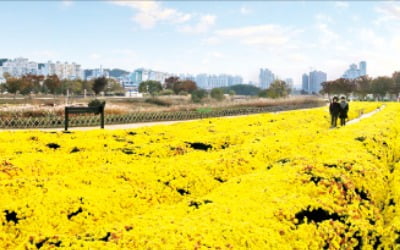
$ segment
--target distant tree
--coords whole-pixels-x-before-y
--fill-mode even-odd
[[[7,84],[3,83],[1,84],[0,85],[0,93],[5,93],[3,92],[7,91],[6,86],[6,85]]]
[[[118,94],[121,95],[125,92],[123,87],[117,80],[110,78],[108,83],[107,92],[114,94]]]
[[[276,81],[272,82],[268,89],[264,92],[260,92],[260,96],[263,96],[265,92],[266,97],[273,98],[277,98],[286,97],[290,94],[291,90],[289,86],[284,81],[280,80],[274,80]]]
[[[378,77],[374,79],[373,78],[371,85],[371,92],[380,100],[382,100],[387,93],[393,88],[394,84],[393,78],[389,77]]]
[[[178,82],[179,81],[179,77],[172,76],[166,79],[165,80],[165,87],[166,89],[170,89],[173,90],[174,88],[174,84]]]
[[[179,94],[180,92],[185,91],[188,93],[192,93],[193,91],[197,89],[197,86],[195,82],[191,80],[182,80],[184,81],[179,81],[174,83],[173,86],[173,92],[174,90],[175,94]]]
[[[82,82],[82,91],[84,94],[85,90],[87,94],[92,94],[93,92],[93,87],[94,81],[89,81],[85,80],[83,81]]]
[[[341,78],[334,80],[335,88],[337,89],[338,93],[346,95],[347,98],[354,90],[355,90],[356,86],[354,81],[349,79]]]
[[[95,94],[96,95],[97,95],[104,90],[107,85],[108,81],[107,78],[103,77],[101,77],[94,79],[94,80],[92,88]]]
[[[19,91],[22,84],[22,80],[14,77],[10,77],[10,76],[6,78],[6,80],[5,87],[8,93],[14,94],[14,100],[16,97],[16,95]]]
[[[224,93],[222,89],[220,88],[213,88],[210,93],[211,98],[212,98],[216,100],[220,101],[224,99]]]
[[[205,98],[208,94],[206,90],[202,89],[197,89],[193,91],[192,90],[191,97],[192,101],[196,103],[197,103],[201,102],[203,98]]]
[[[43,83],[46,88],[48,89],[51,94],[53,94],[54,100],[55,98],[56,93],[59,93],[61,89],[61,82],[57,75],[54,74],[54,75],[47,76]]]
[[[399,97],[400,91],[400,71],[397,71],[392,74],[393,84],[393,86],[390,92],[396,96],[396,98]]]
[[[140,83],[139,88],[139,92],[142,93],[148,93],[152,95],[153,96],[157,93],[161,91],[162,90],[162,86],[160,82],[159,81],[147,80],[149,81],[144,81]]]
[[[370,93],[371,93],[371,85],[372,79],[367,75],[359,77],[355,81],[355,87],[354,92],[358,97],[359,95],[360,100],[365,100],[366,96]]]
[[[231,90],[228,91],[228,94],[231,96],[233,96],[237,93],[235,91],[231,89]]]
[[[24,95],[28,95],[32,93],[34,89],[34,83],[30,77],[28,76],[24,76],[20,78],[20,83],[19,90],[20,94]]]
[[[335,88],[334,82],[332,81],[324,81],[326,82],[321,83],[321,87],[322,87],[320,91],[321,94],[327,94],[328,96],[328,98],[329,100],[331,95],[336,93],[338,91]],[[304,91],[303,89],[302,91]]]

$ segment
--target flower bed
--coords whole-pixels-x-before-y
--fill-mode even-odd
[[[0,249],[26,248],[30,249],[59,247],[78,248],[130,249],[135,248],[164,249],[241,248],[264,249],[282,249],[361,248],[392,247],[400,241],[399,211],[395,210],[400,199],[398,172],[400,119],[397,115],[400,110],[400,105],[391,103],[372,117],[344,128],[329,130],[329,115],[325,108],[248,116],[237,118],[217,118],[173,125],[148,127],[134,130],[75,132],[71,133],[19,132],[0,132],[0,212]],[[351,117],[357,117],[357,109],[373,110],[372,103],[353,103]]]

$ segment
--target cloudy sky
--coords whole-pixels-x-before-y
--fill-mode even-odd
[[[80,64],[85,68],[92,68],[102,66],[108,68],[121,68],[129,71],[142,67],[173,73],[216,73],[241,74],[246,81],[257,81],[259,68],[268,68],[281,78],[292,77],[296,85],[300,83],[302,73],[315,69],[327,72],[329,80],[340,77],[350,64],[363,60],[367,61],[367,73],[372,76],[389,75],[400,68],[400,3],[395,1],[357,1],[345,2],[323,1],[144,1],[0,1],[1,37],[0,58],[25,57],[35,61],[44,62],[49,60],[75,62]]]

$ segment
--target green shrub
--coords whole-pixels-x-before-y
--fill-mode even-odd
[[[222,89],[220,88],[213,88],[211,91],[210,96],[214,99],[220,101],[222,101],[224,98],[224,93]]]
[[[165,89],[161,91],[160,91],[159,95],[173,95],[174,93],[174,91],[170,89]]]
[[[155,97],[151,98],[148,98],[144,101],[147,103],[154,104],[160,106],[170,106],[173,104],[170,101],[164,100],[158,98],[154,98]]]
[[[193,102],[197,103],[201,102],[202,99],[207,96],[207,91],[206,91],[202,89],[196,89],[198,90],[194,90],[191,94],[191,98]]]
[[[103,106],[105,105],[105,101],[102,101],[98,99],[94,99],[90,101],[89,100],[88,107],[94,107]]]

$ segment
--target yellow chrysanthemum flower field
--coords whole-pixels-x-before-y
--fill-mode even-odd
[[[388,103],[376,114],[357,123],[330,130],[327,107],[278,113],[261,114],[230,118],[219,118],[117,131],[103,130],[65,132],[50,132],[26,131],[0,133],[0,249],[51,249],[56,248],[79,249],[325,249],[391,249],[400,243],[400,212],[396,205],[400,203],[400,103]],[[351,102],[350,119],[376,109],[381,104]]]

